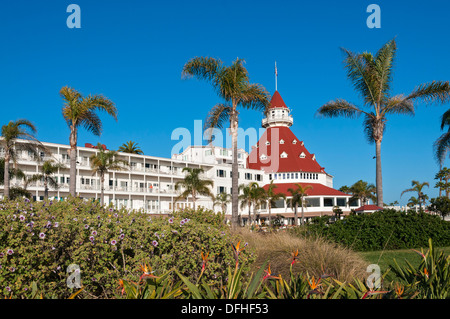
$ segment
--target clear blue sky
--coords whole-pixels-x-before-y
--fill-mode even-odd
[[[172,148],[178,141],[171,140],[172,130],[182,127],[193,130],[195,120],[204,120],[210,108],[220,101],[209,84],[193,80],[181,80],[181,71],[185,62],[196,56],[210,56],[222,59],[227,65],[237,57],[244,58],[252,82],[263,84],[272,95],[274,88],[274,60],[278,67],[278,89],[287,105],[293,110],[294,122],[292,130],[325,169],[334,176],[334,186],[350,185],[360,179],[375,183],[374,146],[367,143],[363,134],[362,120],[336,119],[319,119],[314,116],[317,109],[328,101],[339,97],[360,103],[343,70],[340,46],[355,51],[376,51],[391,38],[397,37],[398,51],[394,77],[393,94],[410,93],[418,84],[435,80],[450,80],[449,2],[445,0],[413,1],[360,0],[342,1],[248,1],[222,0],[216,1],[72,0],[16,1],[2,2],[0,9],[0,88],[3,125],[10,120],[26,118],[34,122],[38,129],[38,138],[43,141],[68,144],[68,128],[61,115],[62,100],[57,92],[66,84],[85,94],[102,93],[116,103],[119,112],[118,123],[103,115],[104,131],[100,139],[81,129],[78,144],[102,142],[114,150],[129,139],[138,142],[145,154],[170,158]],[[433,178],[439,167],[433,157],[432,144],[440,135],[440,117],[450,106],[431,106],[417,105],[416,117],[390,116],[382,145],[384,197],[386,203],[399,200],[403,205],[413,193],[400,196],[401,191],[410,187],[411,180],[428,181],[432,185],[427,192],[431,198],[437,195]],[[81,7],[81,29],[68,29],[66,7],[73,2]],[[373,2],[381,7],[381,29],[368,29],[366,7]],[[240,125],[243,129],[260,127],[262,115],[252,111],[242,111]]]

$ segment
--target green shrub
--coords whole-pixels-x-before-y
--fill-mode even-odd
[[[170,218],[123,209],[101,208],[97,202],[88,202],[78,199],[72,199],[62,202],[32,202],[21,199],[16,201],[6,201],[1,204],[0,211],[0,296],[12,296],[16,298],[28,298],[31,293],[32,282],[36,282],[41,292],[48,297],[66,298],[79,289],[67,287],[67,267],[72,264],[78,265],[81,273],[81,282],[84,288],[80,295],[84,298],[94,297],[111,298],[118,292],[118,279],[134,278],[141,273],[139,265],[147,264],[159,273],[164,273],[175,266],[185,277],[194,278],[200,273],[202,264],[201,252],[210,252],[208,268],[204,275],[205,280],[219,280],[226,275],[227,266],[235,263],[231,245],[236,239],[232,238],[227,228],[212,211],[198,209],[198,216],[192,211],[184,211],[176,213]],[[253,257],[250,252],[245,251],[241,257],[250,263]]]
[[[350,215],[343,219],[331,224],[327,224],[322,221],[310,224],[302,232],[310,236],[318,235],[323,236],[330,240],[358,251],[370,251],[386,249],[403,249],[421,247],[426,247],[428,244],[428,239],[431,238],[437,247],[450,246],[450,223],[443,220],[438,216],[425,213],[405,212],[401,212],[391,209],[386,209],[382,211],[364,215]]]

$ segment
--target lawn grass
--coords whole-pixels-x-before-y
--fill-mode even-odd
[[[416,267],[421,263],[422,257],[411,249],[403,249],[401,250],[391,250],[379,251],[363,252],[359,252],[359,254],[363,259],[367,260],[368,264],[378,264],[381,270],[381,274],[384,274],[390,267],[394,262],[394,258],[399,265],[406,265],[406,260],[414,266]],[[445,254],[450,254],[450,247],[437,247],[435,251],[444,251]],[[423,249],[424,254],[429,250],[428,249]],[[416,251],[422,251],[422,248],[417,248]]]

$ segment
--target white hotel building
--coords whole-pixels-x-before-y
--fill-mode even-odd
[[[333,177],[329,174],[317,163],[315,155],[308,152],[303,141],[297,139],[289,128],[293,123],[293,118],[277,90],[272,98],[270,108],[266,118],[262,119],[262,126],[267,129],[249,154],[242,149],[238,149],[239,175],[239,185],[254,182],[266,188],[272,179],[277,186],[276,191],[285,193],[288,199],[278,201],[271,211],[273,217],[278,214],[285,218],[285,223],[292,223],[293,211],[288,205],[289,197],[288,188],[295,188],[295,184],[311,185],[307,199],[308,205],[305,209],[305,217],[309,217],[333,214],[332,210],[334,206],[339,206],[347,215],[351,208],[358,208],[360,203],[353,203],[350,207],[348,201],[349,195],[333,189]],[[150,214],[170,214],[173,210],[192,206],[192,202],[189,198],[175,201],[179,194],[175,190],[175,183],[184,178],[183,167],[200,168],[204,169],[203,177],[213,181],[212,193],[216,195],[222,192],[231,193],[231,171],[232,153],[230,149],[207,146],[190,146],[180,154],[175,154],[169,158],[123,153],[119,152],[119,157],[130,164],[126,171],[111,171],[105,175],[104,202],[120,208],[141,209]],[[40,172],[40,167],[45,160],[52,159],[67,166],[54,174],[59,184],[59,189],[49,189],[49,198],[55,200],[64,200],[69,194],[69,145],[41,142],[50,152],[40,154],[40,161],[19,146],[25,140],[18,140],[16,144],[17,160],[18,166],[25,174],[30,176]],[[100,176],[91,173],[90,158],[97,150],[89,143],[82,147],[78,147],[76,194],[84,199],[100,199]],[[43,182],[36,182],[28,185],[27,189],[35,200],[43,200],[44,196]],[[197,205],[220,211],[220,205],[213,207],[213,200],[205,197],[198,200]],[[23,180],[12,178],[10,187],[17,186],[23,187]],[[258,212],[260,218],[267,217],[267,208],[265,204]],[[248,208],[239,211],[244,222],[248,215]],[[227,208],[226,217],[231,218],[231,203]],[[0,157],[4,157],[4,149],[0,147]],[[3,186],[0,184],[0,197],[3,193]]]

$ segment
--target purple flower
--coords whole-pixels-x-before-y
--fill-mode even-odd
[[[7,285],[6,289],[9,293],[11,290],[12,289],[8,286]]]
[[[19,218],[22,222],[23,221],[25,220],[25,217],[22,215],[20,215]]]
[[[113,212],[113,208],[109,208],[109,212]]]
[[[180,221],[180,226],[183,226],[185,224],[185,220],[184,219]]]
[[[94,230],[90,233],[94,236],[98,235],[97,234],[97,231]]]
[[[54,225],[54,227],[58,227],[59,226],[59,222],[55,222]]]
[[[8,255],[11,255],[15,252],[11,249],[8,249],[7,252]]]
[[[116,240],[112,240],[111,243],[111,245],[116,245],[117,241]]]
[[[155,240],[154,241],[153,239],[152,244],[155,248],[158,244],[159,243]]]
[[[94,236],[90,236],[89,239],[92,243],[94,240]]]
[[[39,235],[40,240],[41,239],[44,239],[46,235],[44,235],[46,234],[41,232]]]
[[[0,258],[4,257],[4,254],[0,252]]]
[[[11,267],[9,270],[12,272],[15,272],[16,268],[15,270],[15,267]]]
[[[89,225],[85,224],[84,227],[85,229],[89,229]]]
[[[120,239],[124,239],[125,235],[122,233],[119,237]]]
[[[169,224],[170,222],[171,224],[175,221],[174,220],[173,218],[169,218],[168,222],[169,220]]]

